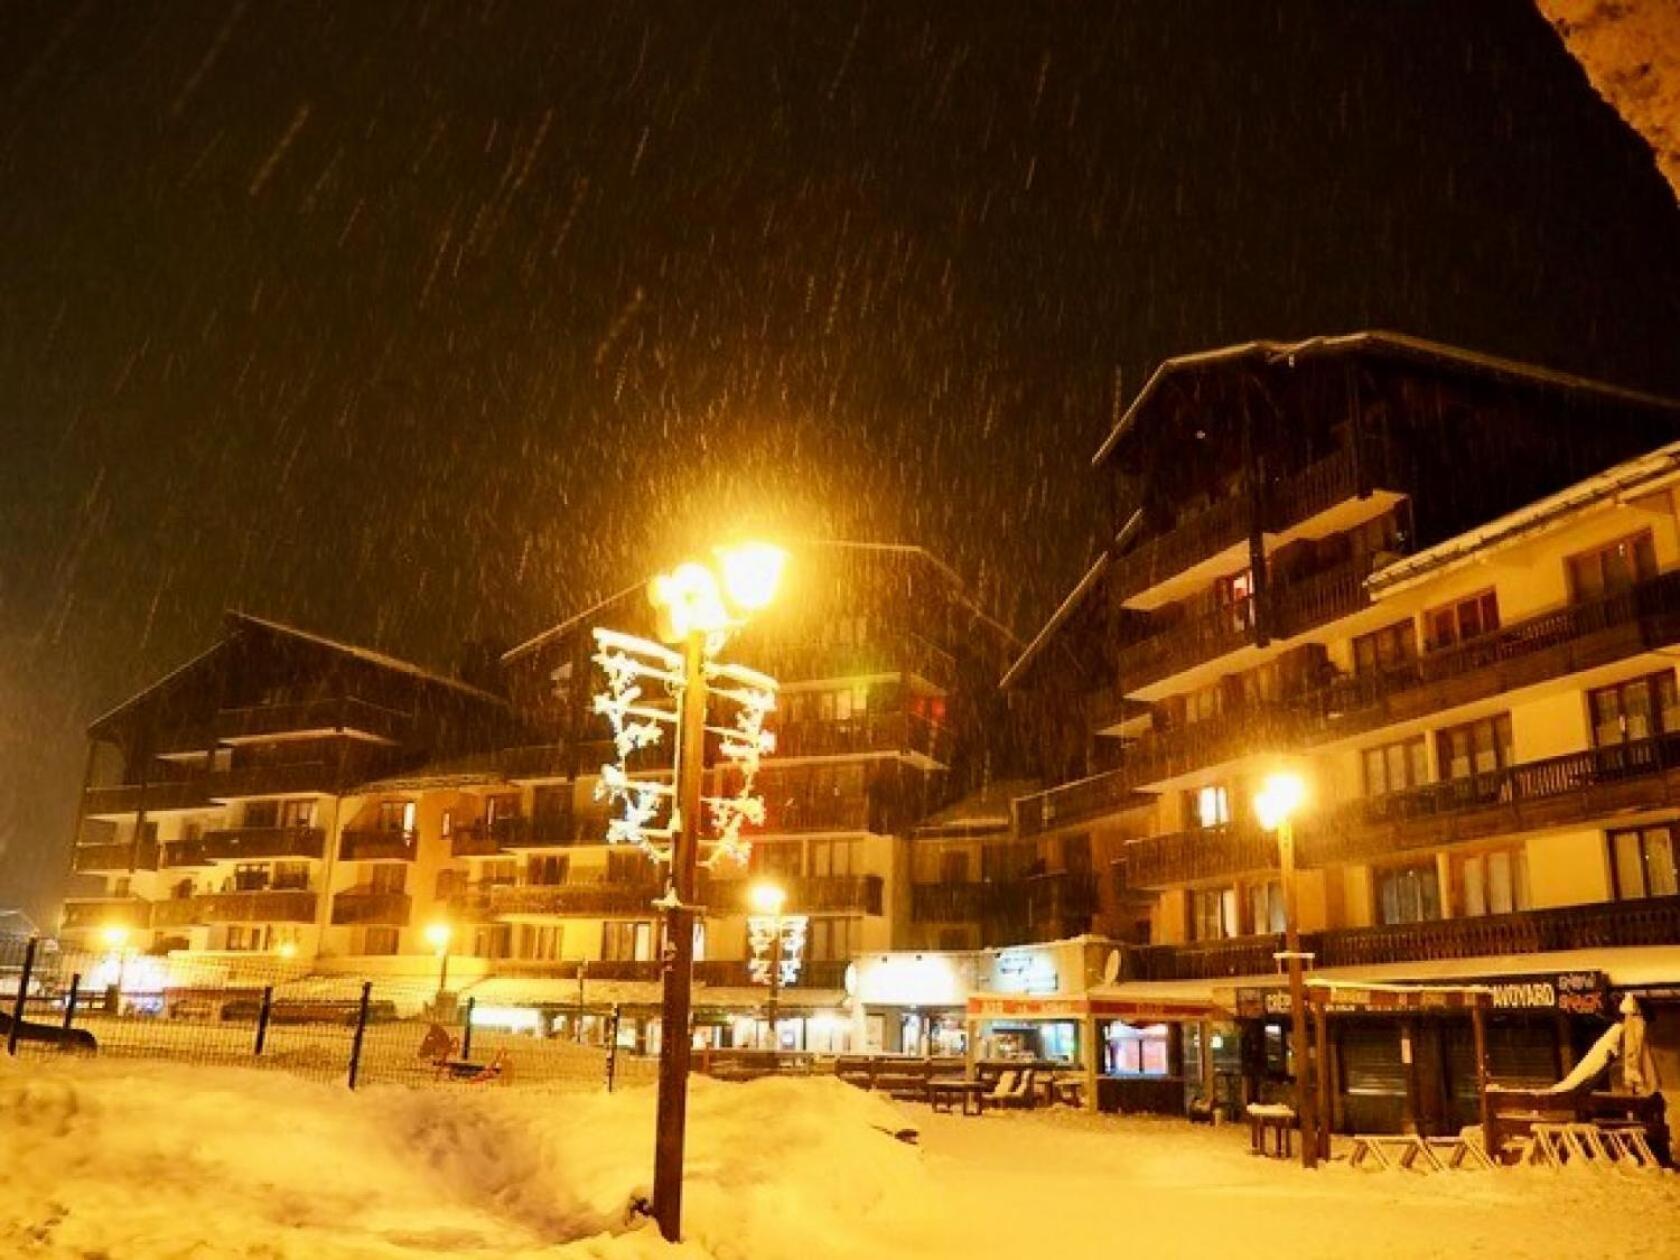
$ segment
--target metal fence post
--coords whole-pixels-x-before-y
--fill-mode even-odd
[[[461,1047],[461,1056],[463,1060],[470,1060],[473,1030],[473,1016],[476,1000],[474,996],[469,995],[464,1010],[464,1023]]]
[[[39,939],[31,936],[26,944],[14,1005],[11,1025],[8,1032],[7,1045],[8,1054],[15,1057],[26,1007],[28,989],[32,974]]]
[[[258,1012],[253,1051],[253,1057],[259,1057],[263,1054],[272,1011],[273,985],[266,985],[263,990]]]
[[[351,1090],[355,1090],[357,1084],[366,1026],[368,1019],[372,981],[363,981],[349,1063],[348,1085]]]
[[[80,973],[73,973],[71,979],[66,998],[62,1027],[64,1031],[68,1032],[72,1029],[78,1003],[80,982],[81,978]]]
[[[611,1093],[614,1087],[618,1041],[618,1035],[621,1009],[619,1003],[613,1003],[607,1025],[606,1084],[607,1092]]]

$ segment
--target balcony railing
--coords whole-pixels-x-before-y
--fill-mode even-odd
[[[1662,946],[1680,944],[1680,897],[1668,897],[1587,905],[1322,933],[1320,938],[1318,966],[1350,966],[1588,949]]]
[[[877,874],[848,876],[769,877],[786,892],[785,912],[793,914],[845,912],[879,915],[883,913],[883,878]],[[718,880],[706,880],[699,894],[702,902],[712,914],[750,914],[750,889],[755,881],[744,879]]]
[[[412,905],[412,898],[406,893],[382,891],[370,888],[354,888],[335,894],[332,906],[332,924],[337,925],[373,925],[403,927],[409,924]]]
[[[317,894],[310,890],[268,889],[203,895],[159,901],[153,904],[153,928],[160,928],[223,923],[310,923],[316,918]]]
[[[259,765],[246,765],[215,772],[208,779],[209,794],[219,800],[278,795],[289,793],[313,793],[332,794],[336,789],[336,772],[333,766],[321,761]]]
[[[247,827],[204,832],[198,839],[165,844],[161,861],[164,867],[188,867],[205,866],[215,862],[275,859],[321,859],[325,851],[325,832],[318,827]]]
[[[751,664],[784,684],[822,679],[905,674],[915,675],[936,688],[949,691],[956,685],[957,665],[953,655],[914,632],[882,636],[861,644],[787,643],[766,643],[750,649]]]
[[[1275,869],[1278,863],[1278,850],[1274,835],[1241,825],[1155,836],[1132,841],[1123,850],[1124,885],[1131,890],[1154,889],[1192,881]]]
[[[1017,833],[1024,838],[1112,813],[1144,801],[1132,788],[1133,776],[1127,768],[1084,779],[1049,791],[1017,799],[1015,803]]]
[[[504,852],[501,842],[488,826],[481,823],[463,824],[458,823],[453,825],[449,839],[451,856],[457,858],[498,856]]]
[[[1090,872],[1052,872],[997,884],[992,898],[991,917],[1001,934],[1036,940],[1079,935],[1090,930],[1092,916],[1098,909],[1097,877]]]
[[[919,754],[942,764],[949,763],[952,739],[948,730],[917,715],[900,712],[888,714],[874,714],[843,720],[790,722],[777,724],[775,758],[860,755],[871,753]]]
[[[61,928],[65,931],[122,927],[135,931],[144,931],[152,925],[152,902],[136,898],[102,897],[98,898],[71,898],[64,901],[61,918]]]
[[[294,735],[310,732],[352,731],[392,742],[402,739],[412,724],[412,715],[352,696],[292,701],[274,704],[222,709],[216,718],[216,735],[224,741],[252,740],[267,736]]]
[[[138,813],[143,806],[149,811],[179,810],[206,807],[211,803],[207,779],[198,779],[151,783],[144,786],[132,784],[89,787],[84,794],[85,812],[92,816],[130,815]]]
[[[978,922],[991,915],[996,885],[979,882],[940,882],[936,883],[914,883],[911,888],[911,920],[918,923],[953,923]]]
[[[1351,967],[1433,962],[1440,960],[1617,948],[1645,948],[1680,944],[1680,895],[1641,900],[1603,903],[1357,929],[1340,929],[1301,935],[1301,949],[1314,955],[1317,967]],[[1273,955],[1284,949],[1284,937],[1264,935],[1205,942],[1127,948],[1124,955],[1125,978],[1145,980],[1197,980],[1277,974],[1279,967]]]
[[[752,834],[775,834],[799,832],[839,832],[871,830],[871,813],[869,800],[861,795],[849,795],[824,798],[778,798],[773,787],[766,784],[763,789],[766,814],[765,825]]]
[[[129,842],[114,842],[94,844],[79,844],[73,851],[73,870],[77,873],[94,873],[136,871],[156,871],[159,861],[159,845],[153,841],[136,844]]]
[[[492,915],[552,915],[597,916],[613,914],[651,914],[653,902],[664,893],[663,886],[655,882],[639,883],[598,882],[594,883],[566,883],[551,885],[495,885],[467,891]]]
[[[1117,563],[1110,579],[1114,596],[1120,599],[1130,598],[1158,583],[1167,580],[1241,542],[1248,536],[1251,518],[1251,504],[1245,495],[1225,497],[1213,506],[1186,518],[1173,527],[1142,542]]]
[[[1391,852],[1607,817],[1625,810],[1669,804],[1680,786],[1680,774],[1671,783],[1669,776],[1680,770],[1680,734],[1672,734],[1525,763],[1350,803],[1300,826],[1299,854],[1303,866],[1355,862]]]
[[[1146,638],[1122,647],[1117,654],[1115,668],[1123,691],[1130,693],[1171,676],[1230,653],[1254,641],[1257,602],[1251,596],[1175,621],[1159,621],[1155,632]]]
[[[368,828],[364,829],[348,829],[342,832],[339,853],[339,861],[364,861],[387,860],[414,861],[418,842],[417,832]]]

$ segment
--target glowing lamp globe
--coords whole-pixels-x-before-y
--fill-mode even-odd
[[[124,926],[112,924],[104,928],[101,933],[101,939],[106,946],[113,950],[121,950],[127,943],[129,936],[129,930]]]
[[[431,947],[440,953],[446,949],[450,941],[452,933],[449,923],[436,922],[427,926],[424,931],[424,938]]]
[[[751,905],[755,912],[766,915],[774,915],[779,914],[785,902],[786,894],[783,888],[767,881],[761,881],[752,886],[749,893]]]
[[[732,606],[744,612],[757,612],[768,606],[774,598],[788,556],[782,549],[768,543],[755,542],[716,549],[725,595]]]
[[[1305,783],[1300,775],[1288,772],[1280,772],[1268,776],[1254,799],[1254,809],[1261,827],[1266,830],[1274,830],[1290,820],[1305,801],[1306,793]]]

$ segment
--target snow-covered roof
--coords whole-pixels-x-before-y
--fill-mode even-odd
[[[1594,394],[1640,405],[1680,410],[1680,401],[1517,361],[1386,330],[1370,330],[1335,336],[1311,338],[1295,342],[1259,340],[1169,358],[1160,363],[1092,458],[1093,467],[1103,464],[1129,432],[1139,412],[1167,379],[1179,372],[1252,358],[1262,358],[1269,363],[1371,350],[1447,364],[1472,371],[1534,384]]]
[[[502,697],[472,685],[452,676],[431,671],[406,660],[337,640],[309,631],[237,610],[229,610],[225,615],[230,628],[245,625],[253,626],[268,632],[300,640],[381,668],[403,673],[425,682],[448,688],[501,705],[506,703]]]
[[[225,642],[219,642],[188,660],[94,719],[89,725],[89,732],[94,731],[124,712],[146,700],[207,661],[224,648]]]
[[[1612,505],[1634,495],[1648,494],[1680,478],[1680,442],[1673,442],[1613,467],[1480,526],[1385,566],[1368,578],[1368,587],[1377,598],[1410,588],[1423,580],[1456,570],[1504,548],[1513,546],[1565,525],[1594,507]]]
[[[1044,625],[1005,673],[999,683],[1000,689],[1008,689],[1019,679],[1042,650],[1096,588],[1110,561],[1110,554],[1105,551],[1098,556]]]

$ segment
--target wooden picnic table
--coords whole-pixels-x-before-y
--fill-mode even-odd
[[[1247,1109],[1251,1135],[1251,1150],[1253,1154],[1282,1159],[1292,1157],[1292,1133],[1298,1122],[1296,1113],[1284,1104],[1250,1104]],[[1266,1135],[1269,1131],[1274,1137],[1274,1150],[1267,1151]]]
[[[933,1110],[939,1112],[949,1112],[958,1104],[963,1115],[982,1115],[988,1086],[980,1081],[960,1078],[929,1080],[926,1087],[928,1101]]]

